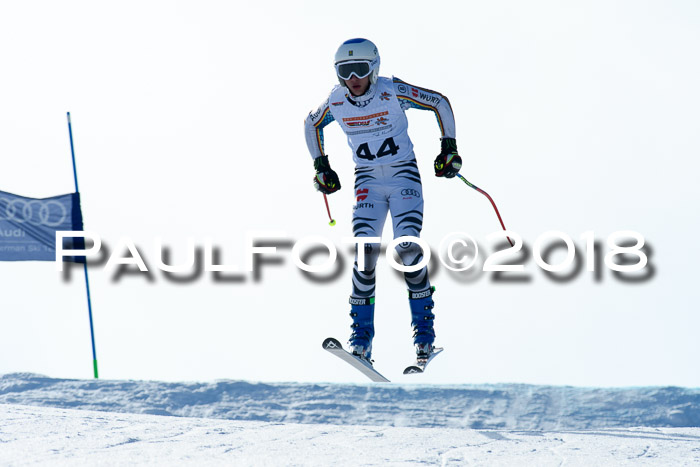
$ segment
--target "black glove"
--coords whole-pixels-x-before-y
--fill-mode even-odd
[[[329,163],[327,155],[320,156],[314,160],[314,167],[317,173],[313,181],[315,189],[325,194],[330,194],[340,190],[341,186],[337,173],[331,169]]]
[[[459,171],[462,165],[462,158],[458,155],[456,141],[454,138],[445,138],[447,137],[441,139],[441,153],[436,158],[434,163],[435,175],[439,177],[453,178]]]

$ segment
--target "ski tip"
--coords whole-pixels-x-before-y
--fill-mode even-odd
[[[408,366],[403,372],[404,375],[412,374],[423,373],[423,369],[417,366]]]
[[[342,345],[337,339],[330,337],[324,340],[322,344],[323,349],[342,349]]]

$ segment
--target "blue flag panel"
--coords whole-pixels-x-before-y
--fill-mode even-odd
[[[47,198],[37,199],[24,197],[9,193],[0,191],[0,261],[25,261],[29,260],[46,261],[55,261],[56,231],[83,231],[83,224],[79,192]],[[64,242],[64,248],[71,249],[84,249],[84,238],[66,238]],[[83,262],[85,257],[65,258],[65,259]]]

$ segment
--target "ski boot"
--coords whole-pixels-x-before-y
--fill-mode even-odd
[[[349,339],[350,351],[353,355],[360,357],[371,365],[372,364],[371,353],[372,340],[374,336],[374,297],[363,298],[351,297],[350,298],[351,310],[350,315],[354,321],[351,327],[353,331]]]
[[[434,346],[435,334],[433,324],[435,316],[432,312],[434,305],[432,298],[435,288],[431,287],[423,291],[409,291],[409,303],[411,308],[414,343],[416,350],[417,360],[421,362],[429,359],[434,350]]]

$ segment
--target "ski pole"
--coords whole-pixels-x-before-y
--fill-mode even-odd
[[[94,378],[98,380],[98,367],[96,353],[95,339],[93,321],[89,280],[88,275],[88,270],[87,259],[85,259],[84,266],[84,275],[87,295],[87,300],[89,320],[89,324],[91,339],[93,362],[93,368]],[[70,112],[67,112],[67,118],[70,144],[75,188],[76,194],[79,193],[77,173],[76,167],[74,146],[73,141],[72,126]]]
[[[335,226],[336,224],[336,222],[334,218],[333,220],[330,210],[329,205],[326,194],[324,193],[323,195],[327,211],[330,220],[329,225],[331,226]]]
[[[489,194],[483,190],[469,182],[465,177],[458,173],[457,176],[465,183],[470,187],[474,189],[488,198],[492,205],[495,211],[499,221],[504,231],[507,230],[503,222],[497,207],[495,203]],[[511,246],[515,246],[514,245],[510,238],[506,237],[511,245]]]

